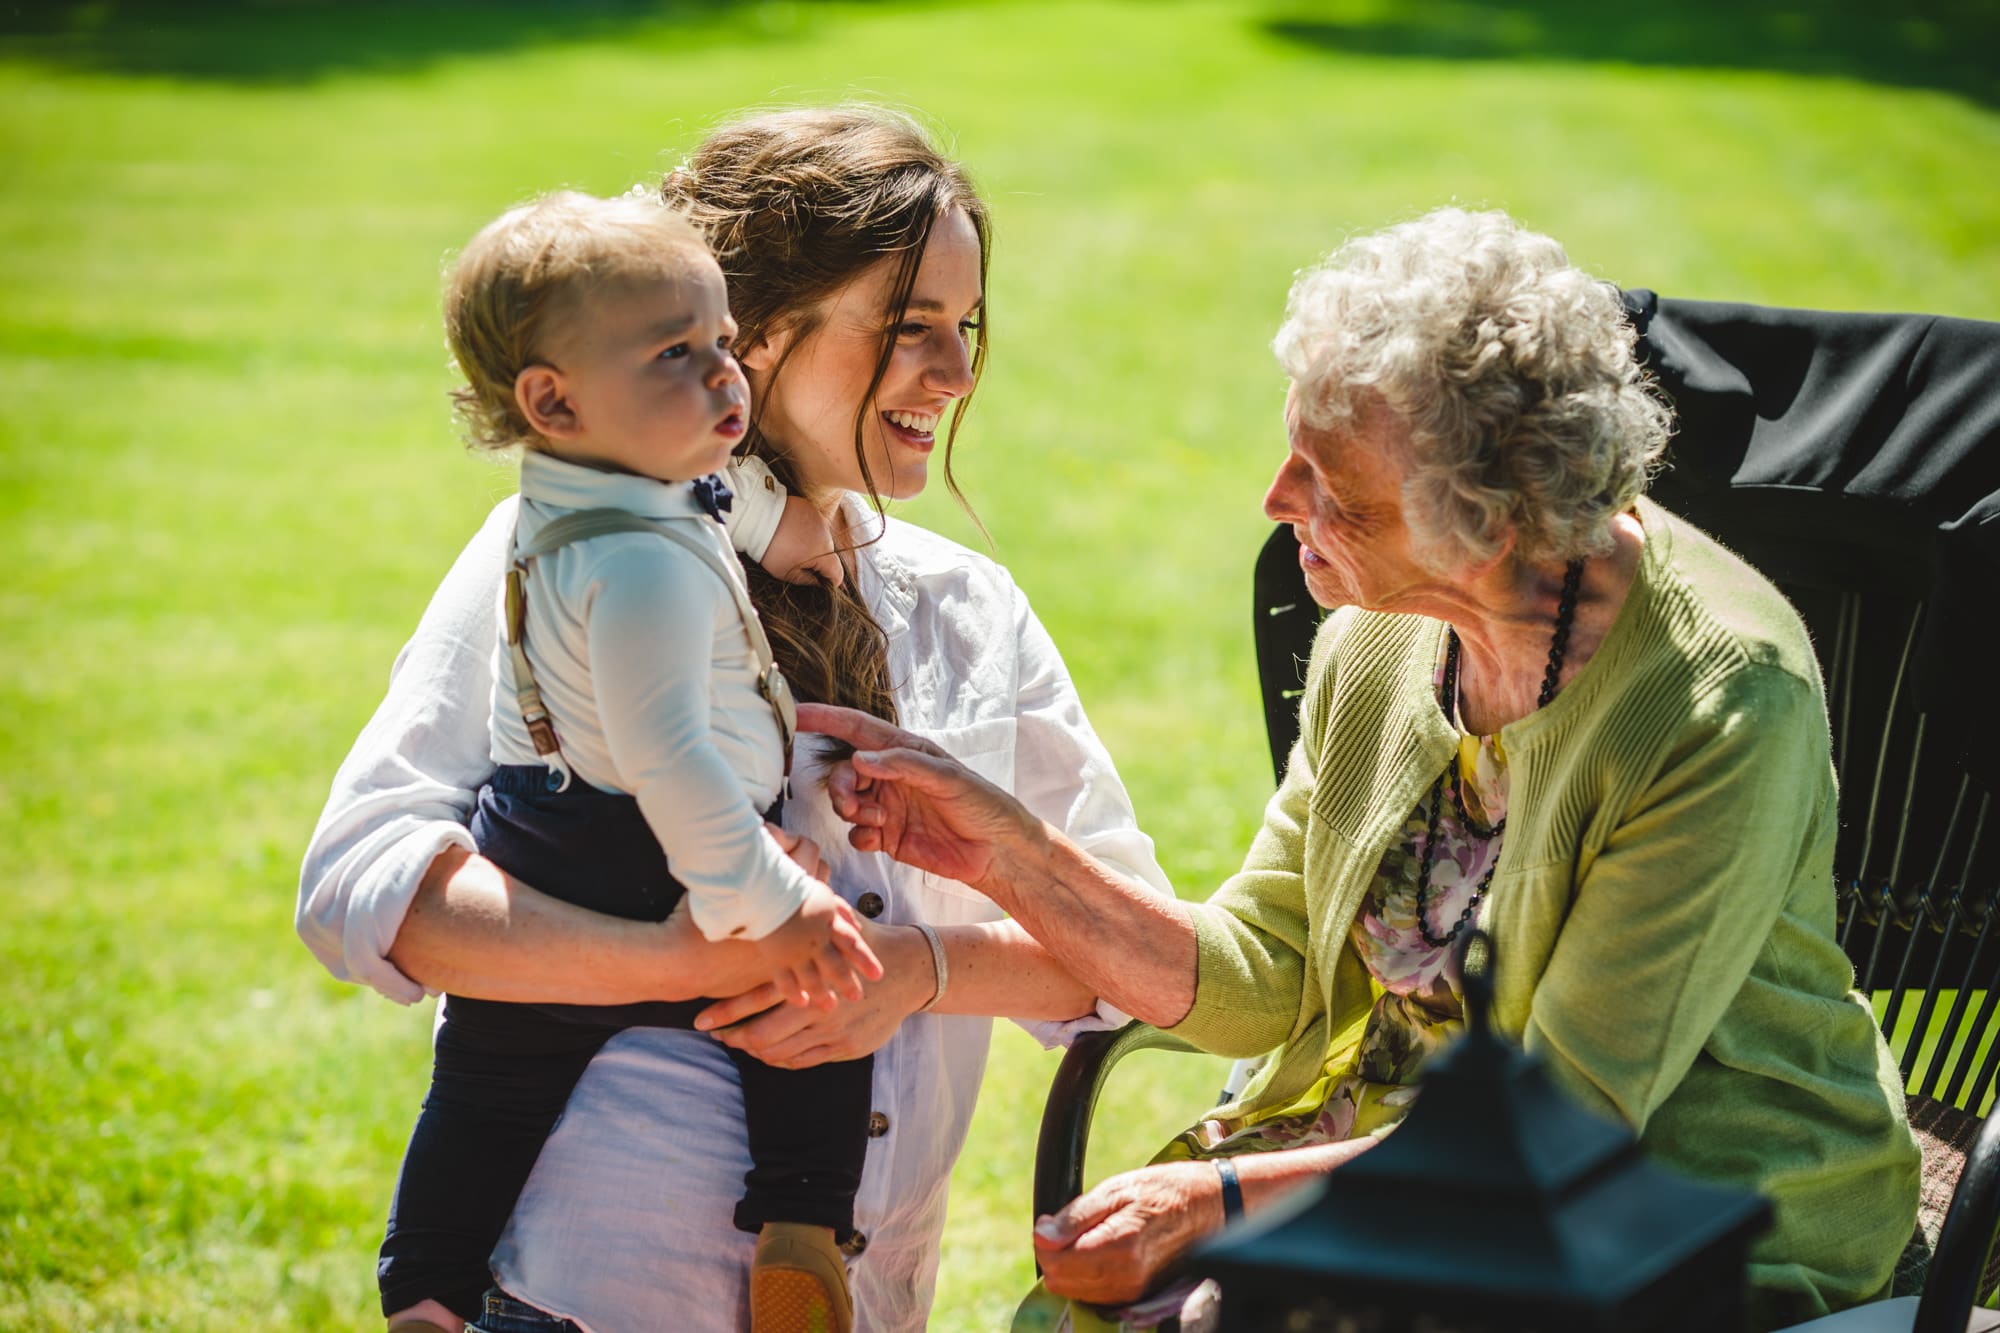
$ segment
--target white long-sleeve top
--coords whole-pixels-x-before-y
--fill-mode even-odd
[[[489,746],[495,764],[550,764],[599,789],[634,796],[686,894],[691,917],[706,939],[761,939],[796,913],[813,881],[765,832],[761,813],[775,800],[784,781],[784,736],[758,685],[761,669],[736,599],[715,568],[688,549],[649,533],[615,533],[569,544],[528,564],[524,644],[538,690],[559,738],[561,754],[539,757],[521,717],[503,637],[496,632]],[[679,526],[691,539],[711,544],[725,574],[741,577],[723,527],[699,507],[688,484],[590,468],[531,451],[522,458],[515,549],[524,549],[549,522],[582,510],[608,508]]]
[[[589,1068],[540,1158],[493,1259],[507,1290],[596,1332],[747,1329],[747,1272],[754,1241],[729,1220],[749,1166],[739,1084],[725,1050],[703,1033],[635,1028],[612,1039]],[[883,627],[901,720],[1019,798],[1102,861],[1161,892],[1171,891],[1113,767],[1087,720],[1059,653],[1004,568],[930,532],[891,519],[857,555],[856,587]],[[409,1003],[424,993],[386,958],[426,868],[445,846],[472,846],[463,826],[491,766],[486,741],[496,601],[515,504],[503,501],[459,558],[397,662],[387,695],[341,768],[302,868],[297,927],[328,970]],[[868,1333],[914,1333],[924,1327],[934,1290],[950,1172],[963,1143],[988,1052],[990,1019],[925,1013],[910,1016],[874,1057],[873,1100],[888,1129],[870,1141],[855,1216],[869,1243],[852,1268],[858,1327]],[[801,768],[784,822],[821,846],[835,890],[888,923],[960,924],[998,919],[998,909],[970,889],[851,848],[814,775]],[[1105,1005],[1071,1024],[1023,1023],[1046,1046],[1124,1020]]]

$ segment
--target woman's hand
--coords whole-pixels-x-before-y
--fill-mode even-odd
[[[760,562],[767,572],[789,583],[808,584],[818,581],[837,586],[844,582],[846,573],[838,554],[838,543],[819,509],[801,496],[788,496],[784,502],[779,523]]]
[[[902,1022],[935,994],[936,978],[928,943],[913,926],[882,926],[864,922],[861,932],[885,970],[882,978],[864,985],[862,998],[848,1000],[832,1012],[786,1004],[778,987],[768,983],[708,1006],[694,1020],[698,1030],[713,1031],[718,1040],[775,1067],[791,1069],[861,1058],[882,1047]]]
[[[1033,1242],[1047,1288],[1058,1295],[1099,1304],[1124,1304],[1140,1298],[1196,1243],[1223,1227],[1220,1179],[1213,1163],[1192,1161],[1148,1166],[1110,1178],[1035,1224]]]
[[[825,735],[855,746],[855,753],[831,766],[826,784],[836,813],[851,824],[850,841],[859,850],[884,852],[900,862],[976,887],[988,876],[1000,847],[1032,835],[1041,825],[1012,796],[974,775],[934,744],[863,712],[826,705],[800,704],[798,714],[799,729]]]

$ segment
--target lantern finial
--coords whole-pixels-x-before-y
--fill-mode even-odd
[[[1489,1021],[1494,991],[1493,978],[1496,961],[1496,951],[1491,937],[1483,930],[1475,928],[1465,932],[1460,952],[1460,975],[1467,1034],[1485,1038],[1490,1032]]]

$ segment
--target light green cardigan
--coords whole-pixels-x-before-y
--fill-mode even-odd
[[[1643,501],[1644,552],[1626,603],[1599,649],[1551,704],[1501,731],[1512,782],[1504,849],[1479,920],[1497,946],[1495,1021],[1588,1107],[1627,1122],[1656,1159],[1695,1176],[1759,1189],[1774,1203],[1777,1225],[1754,1247],[1751,1277],[1764,1323],[1798,1320],[1880,1295],[1914,1226],[1921,1157],[1904,1119],[1900,1077],[1834,934],[1833,852],[1837,811],[1822,683],[1803,623],[1771,584],[1696,528]],[[1348,931],[1385,849],[1453,751],[1454,739],[1431,684],[1444,626],[1437,620],[1348,609],[1330,615],[1317,638],[1302,704],[1302,736],[1241,871],[1195,912],[1199,980],[1193,1009],[1173,1031],[1212,1052],[1244,1057],[1282,1048],[1238,1105],[1253,1110],[1296,1097],[1321,1074],[1330,1049],[1353,1038],[1373,1002],[1369,974],[1348,943]]]

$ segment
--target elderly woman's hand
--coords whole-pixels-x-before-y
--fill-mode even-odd
[[[855,747],[855,752],[830,767],[827,784],[834,812],[853,825],[849,841],[859,850],[884,852],[896,860],[975,887],[986,877],[1000,848],[1030,835],[1041,826],[1012,796],[970,772],[934,744],[863,712],[828,705],[800,704],[798,711],[799,730],[826,735]]]
[[[1138,1299],[1197,1242],[1222,1228],[1224,1220],[1220,1180],[1212,1163],[1188,1161],[1149,1166],[1111,1177],[1034,1226],[1034,1246],[1050,1292],[1099,1304],[1122,1304]]]

